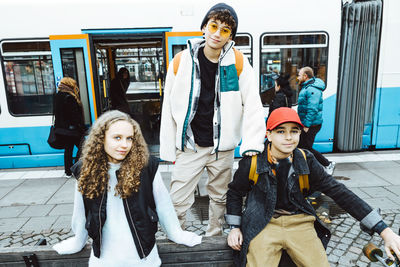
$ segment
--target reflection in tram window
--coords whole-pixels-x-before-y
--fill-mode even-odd
[[[289,80],[291,88],[299,88],[296,79],[298,70],[305,66],[310,66],[314,71],[316,77],[321,78],[326,84],[327,70],[328,44],[328,39],[326,33],[305,34],[298,33],[294,34],[265,34],[261,37],[262,41],[260,65],[260,91],[263,104],[269,104],[273,96],[274,90],[274,83],[280,72],[290,76]],[[297,103],[298,92],[293,95],[292,103]]]
[[[250,64],[253,65],[253,61],[252,56],[253,53],[252,48],[252,37],[250,34],[246,33],[237,33],[234,40],[235,44],[235,48],[236,48],[241,51],[244,55],[248,57],[249,61]]]
[[[174,44],[176,45],[172,45],[172,49],[173,57],[181,51],[182,51],[187,48],[187,47],[186,43],[185,45]]]
[[[110,86],[110,81],[111,83],[109,76],[110,74],[111,79],[115,78],[115,72],[109,73],[110,71],[114,71],[114,69],[113,68],[109,68],[108,62],[107,49],[103,49],[99,48],[96,51],[98,76],[98,83],[100,88],[99,92],[101,95],[100,100],[101,98],[101,107],[103,112],[109,110],[110,106],[110,104],[108,100],[108,89]]]
[[[62,63],[63,77],[68,77],[72,78],[76,81],[78,81],[77,67],[75,63],[76,59],[74,51],[76,49],[72,49],[68,48],[69,49],[60,49],[60,54]],[[83,49],[81,48],[77,48],[81,50]]]
[[[52,114],[52,98],[55,88],[53,69],[50,53],[50,49],[48,41],[31,42],[5,41],[1,44],[2,52],[3,65],[6,81],[7,98],[10,112],[15,115],[27,115]]]
[[[139,47],[137,48],[117,48],[116,51],[115,63],[118,71],[122,66],[128,69],[130,73],[131,81],[126,94],[151,93],[155,93],[159,91],[158,77],[163,68],[162,47],[153,47],[143,48]]]

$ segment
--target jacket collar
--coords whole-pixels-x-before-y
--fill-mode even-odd
[[[315,81],[315,77],[311,78],[310,79],[306,81],[301,84],[301,87],[304,88],[314,83]]]
[[[205,45],[205,39],[201,38],[193,38],[195,39],[190,39],[187,41],[188,49],[189,49],[192,56],[193,57],[194,55],[196,59],[197,57],[198,51],[200,47],[204,47]],[[234,41],[230,40],[229,40],[222,49],[221,52],[219,59],[220,62],[225,56],[229,50],[231,50],[235,43]]]
[[[308,174],[310,173],[307,162],[306,161],[301,151],[297,148],[293,151],[293,162],[292,166],[296,173],[300,175],[304,174]],[[266,173],[272,174],[272,170],[271,165],[268,161],[268,146],[269,142],[267,140],[264,145],[264,149],[263,153],[259,154],[257,157],[257,174]],[[306,153],[304,150],[303,151]]]

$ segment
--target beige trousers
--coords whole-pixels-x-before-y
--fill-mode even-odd
[[[270,222],[250,243],[247,258],[247,267],[262,267],[269,266],[274,267],[278,265],[284,248],[297,266],[311,267],[313,266],[326,267],[330,267],[327,257],[326,252],[315,230],[314,225],[315,217],[304,214],[297,214],[299,215],[281,216],[278,219],[272,218]]]
[[[193,204],[195,199],[194,194],[195,189],[201,177],[203,170],[206,169],[208,173],[207,189],[210,200],[209,209],[209,222],[206,232],[206,236],[222,235],[222,227],[225,210],[227,187],[232,178],[232,171],[234,156],[234,150],[218,152],[218,159],[216,159],[216,154],[211,154],[213,147],[200,147],[196,145],[196,152],[186,147],[184,152],[177,150],[176,160],[173,172],[172,172],[170,193],[173,204],[182,227],[183,227],[185,222],[186,212]]]

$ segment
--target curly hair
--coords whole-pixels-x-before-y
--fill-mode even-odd
[[[105,138],[105,134],[112,124],[118,121],[125,121],[131,124],[133,128],[133,137],[132,146],[126,157],[121,163],[118,176],[118,182],[115,188],[116,194],[121,196],[121,198],[128,198],[134,192],[138,191],[140,183],[140,174],[142,169],[147,165],[149,157],[149,152],[145,141],[141,132],[139,124],[128,115],[116,110],[103,113],[92,126],[88,136],[83,146],[81,175],[80,173],[78,188],[82,195],[90,199],[96,198],[105,192],[108,187],[108,182],[109,178],[108,173],[109,168],[107,155],[104,148]]]
[[[230,10],[225,9],[224,10],[212,11],[211,11],[207,17],[208,20],[212,19],[214,20],[218,20],[222,23],[224,23],[230,27],[231,29],[235,29],[236,27],[236,22],[235,20],[229,11]]]

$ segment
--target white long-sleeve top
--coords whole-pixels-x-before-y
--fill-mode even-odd
[[[100,258],[95,257],[92,250],[88,266],[160,266],[161,264],[156,245],[145,259],[140,259],[135,246],[129,227],[124,209],[122,200],[119,196],[115,196],[115,187],[117,183],[116,170],[118,170],[120,165],[118,164],[109,163],[109,185],[110,189],[107,192],[107,218],[102,231],[101,253]],[[201,243],[201,237],[191,232],[183,231],[180,226],[168,192],[162,180],[161,176],[158,171],[153,181],[153,195],[160,224],[166,234],[171,241],[189,246],[193,246]],[[74,209],[72,219],[72,229],[75,236],[56,244],[53,248],[60,254],[71,254],[79,252],[85,246],[88,235],[85,225],[86,220],[82,194],[78,190],[77,183],[75,189]]]

